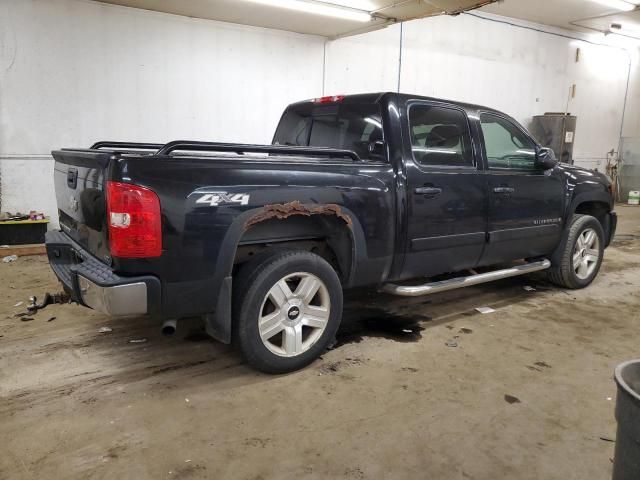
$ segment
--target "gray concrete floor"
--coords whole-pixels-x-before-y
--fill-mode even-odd
[[[206,339],[196,322],[184,322],[175,338],[162,338],[157,324],[145,318],[111,319],[76,306],[52,306],[27,323],[13,317],[30,295],[56,290],[56,282],[44,257],[24,257],[11,264],[0,264],[0,479],[11,478],[194,478],[273,479],[290,478],[551,479],[610,478],[615,434],[613,368],[621,362],[638,356],[638,315],[640,311],[640,208],[618,207],[621,218],[618,239],[608,251],[599,279],[585,291],[566,291],[549,286],[541,274],[409,301],[365,292],[350,293],[339,345],[305,370],[285,376],[265,376],[246,367],[233,349]],[[497,311],[481,316],[474,307],[489,306]],[[525,284],[539,287],[534,293],[523,290]],[[97,332],[104,325],[114,329],[109,333]],[[128,343],[136,338],[147,338],[146,343]],[[458,347],[444,345],[454,339]]]

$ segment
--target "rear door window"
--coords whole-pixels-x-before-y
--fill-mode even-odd
[[[453,108],[423,104],[415,104],[410,107],[409,116],[409,126],[412,150],[415,161],[420,164],[429,166],[472,167],[474,163],[470,131],[466,115],[463,111]]]
[[[299,105],[286,110],[274,135],[273,145],[281,145],[321,147],[355,151],[362,160],[385,160],[381,154],[371,153],[376,142],[384,140],[381,116],[379,105],[369,104],[316,105],[311,103]]]

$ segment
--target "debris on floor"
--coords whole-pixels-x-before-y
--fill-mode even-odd
[[[451,339],[444,343],[448,347],[458,347],[458,343],[455,339]]]
[[[18,307],[22,305],[25,302],[20,301],[18,302],[15,304],[14,303],[14,307]]]
[[[100,333],[108,333],[112,332],[112,328],[108,327],[104,326],[106,327],[102,327],[97,331]]]
[[[514,396],[507,394],[504,395],[504,400],[508,403],[510,404],[521,403],[521,400],[518,398]]]
[[[137,339],[133,339],[129,340],[129,343],[143,343],[147,342],[147,339],[145,338],[141,338]]]
[[[25,316],[21,318],[21,321],[24,322],[33,321],[34,319],[33,317],[29,317]]]
[[[537,289],[531,286],[527,285],[523,287],[524,290],[528,292],[533,292]]]
[[[16,255],[11,255],[3,257],[2,261],[5,263],[9,263],[14,262],[18,259],[18,256]]]
[[[50,322],[56,319],[58,317],[54,316],[52,316],[48,318],[47,321],[48,322]]]
[[[474,330],[467,328],[464,327],[460,329],[458,333],[466,334],[470,334],[474,332],[472,331]]]
[[[474,309],[482,314],[487,314],[495,312],[495,311],[493,308],[489,307],[478,307]]]

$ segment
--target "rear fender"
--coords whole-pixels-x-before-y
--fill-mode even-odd
[[[357,268],[367,256],[366,244],[363,229],[353,212],[342,206],[335,204],[304,204],[298,201],[274,204],[248,210],[237,216],[225,234],[217,259],[213,282],[214,290],[218,296],[214,301],[215,311],[205,317],[207,330],[210,335],[224,343],[230,343],[232,328],[232,274],[237,248],[245,232],[253,226],[270,219],[284,219],[294,216],[304,216],[327,215],[336,217],[344,221],[350,233],[352,249],[351,267],[344,286],[350,286],[357,273]]]

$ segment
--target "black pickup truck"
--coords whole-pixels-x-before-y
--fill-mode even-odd
[[[552,282],[567,288],[582,288],[593,282],[617,225],[610,181],[600,173],[558,163],[552,151],[542,147],[513,118],[489,108],[405,94],[379,93],[326,97],[290,105],[283,114],[271,146],[183,141],[160,144],[100,142],[87,149],[55,150],[55,183],[61,230],[48,232],[46,242],[51,266],[75,302],[111,315],[151,315],[166,323],[170,331],[180,317],[203,316],[208,333],[222,342],[236,342],[251,365],[272,374],[300,369],[321,354],[334,337],[341,321],[343,289],[366,286],[394,295],[422,295],[546,269]]]

